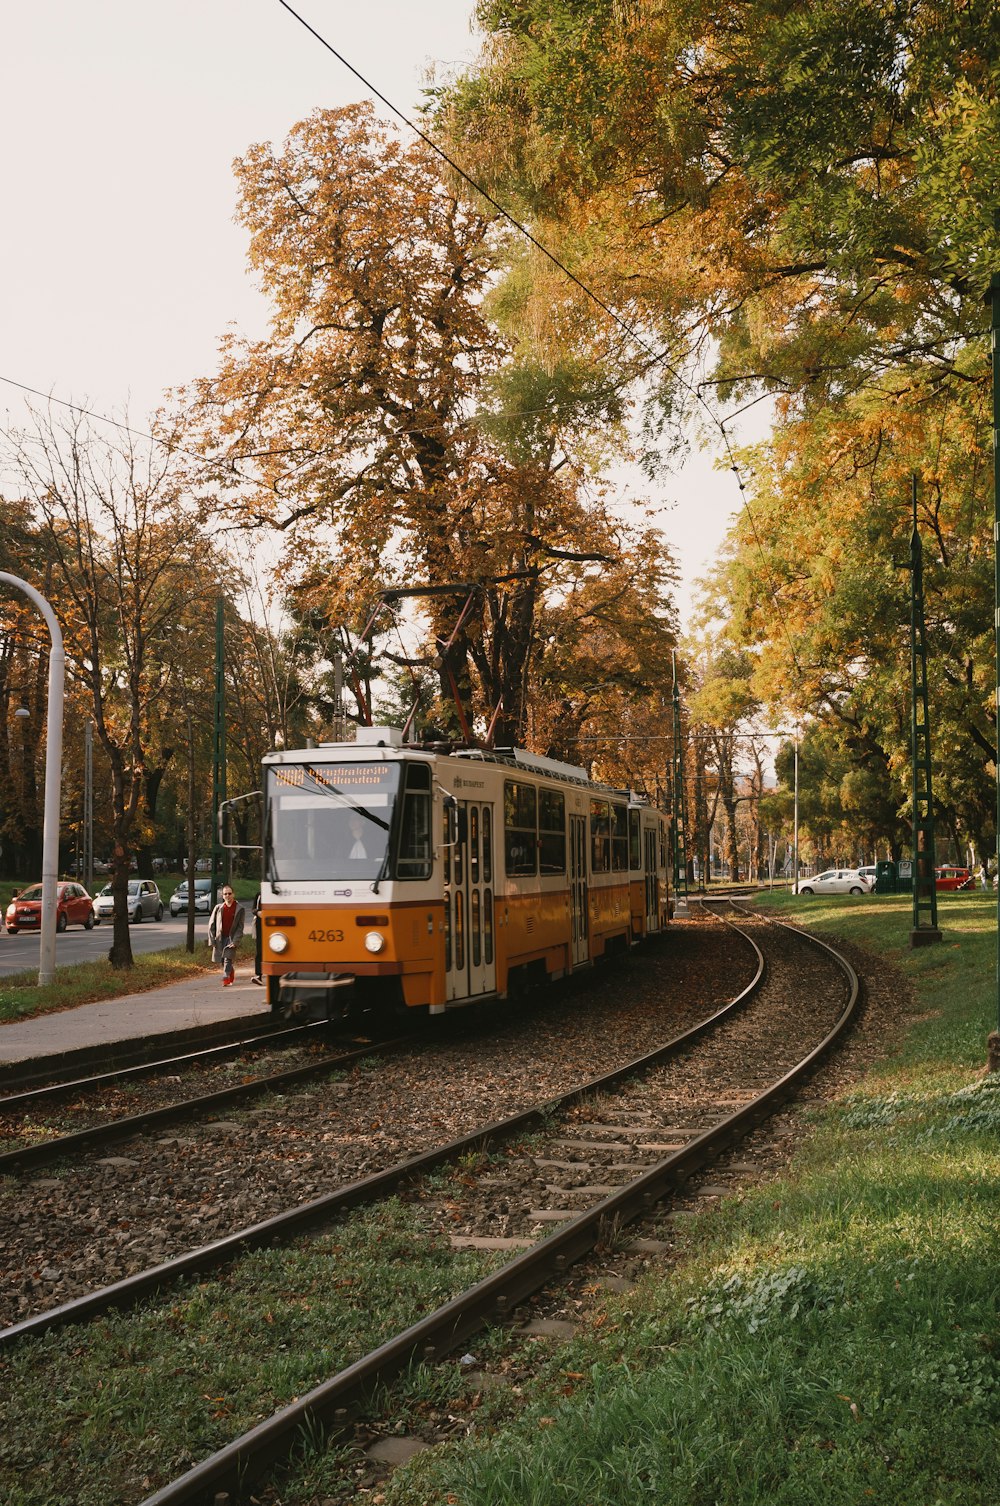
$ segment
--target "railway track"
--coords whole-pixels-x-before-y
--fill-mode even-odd
[[[606,973],[490,1030],[451,1037],[387,1059],[367,1059],[343,1071],[270,1094],[248,1107],[201,1116],[187,1124],[131,1138],[104,1152],[95,1147],[40,1173],[29,1171],[0,1180],[0,1220],[6,1232],[0,1252],[0,1327],[162,1264],[208,1241],[214,1242],[452,1139],[593,1075],[599,1062],[621,1062],[663,1041],[665,1009],[674,1033],[711,1012],[728,995],[734,978],[750,981],[752,953],[737,940],[727,943],[719,928],[693,925],[678,930],[668,947],[670,987],[664,995],[662,947],[632,959],[611,978]],[[573,1041],[583,1019],[587,1030]]]
[[[46,1328],[125,1304],[181,1275],[249,1247],[248,1240],[270,1243],[316,1218],[325,1221],[348,1206],[406,1184],[422,1202],[430,1232],[447,1228],[451,1244],[519,1251],[501,1270],[336,1376],[149,1498],[151,1505],[211,1500],[219,1490],[233,1490],[237,1479],[252,1479],[292,1447],[302,1428],[343,1427],[370,1387],[390,1378],[414,1358],[444,1353],[482,1323],[502,1315],[595,1247],[608,1229],[637,1218],[679,1188],[794,1093],[849,1022],[857,1002],[857,979],[830,950],[787,929],[777,989],[769,979],[771,999],[740,1009],[757,987],[745,989],[732,1004],[657,1051],[523,1112],[320,1198],[314,1207],[266,1223],[233,1239],[231,1248],[192,1252],[193,1265],[143,1274],[145,1282],[126,1283],[9,1328],[0,1340],[10,1345]],[[441,1203],[420,1190],[420,1173],[486,1147],[494,1151],[480,1176],[462,1175],[460,1194]],[[806,1026],[788,981],[812,974],[808,1047],[801,1049]],[[836,966],[845,981],[832,989],[829,967]],[[802,960],[822,948],[822,968]],[[515,1140],[512,1153],[496,1154],[505,1140]],[[529,1131],[535,1136],[529,1149],[520,1144]]]
[[[97,1109],[98,1120],[77,1131],[63,1133],[0,1152],[0,1177],[30,1171],[64,1161],[84,1150],[89,1151],[202,1115],[248,1104],[268,1094],[280,1093],[368,1058],[391,1053],[414,1040],[411,1034],[378,1042],[368,1041],[352,1050],[331,1054],[324,1050],[330,1037],[314,1033],[324,1027],[314,1027],[313,1047],[325,1053],[279,1073],[268,1072],[195,1096],[176,1099],[124,1116],[112,1106],[104,1118]],[[131,1071],[73,1083],[62,1083],[0,1101],[0,1144],[23,1135],[43,1133],[36,1117],[40,1106],[65,1095],[121,1088],[123,1079],[132,1079]],[[164,1068],[207,1064],[205,1053],[160,1065]],[[286,1050],[309,1041],[308,1030],[300,1039],[286,1042]],[[226,1047],[226,1056],[232,1060],[233,1051]],[[77,1104],[74,1111],[79,1115],[82,1105]]]
[[[37,1082],[36,1063],[24,1063],[21,1077],[7,1075],[0,1084],[0,1116],[36,1108],[82,1094],[95,1093],[194,1068],[211,1066],[254,1051],[282,1051],[322,1037],[329,1029],[325,1022],[248,1033],[241,1030],[225,1041],[198,1045],[162,1056],[162,1041],[148,1036],[136,1045],[143,1060],[124,1066],[87,1073],[78,1058],[91,1058],[92,1052],[74,1053],[62,1059],[58,1072],[52,1065],[45,1070],[56,1074],[42,1083]]]
[[[135,1077],[170,1069],[173,1064],[210,1057],[212,1053],[239,1053],[260,1043],[265,1049],[293,1039],[301,1030],[312,1028],[278,1023],[271,1017],[253,1017],[217,1022],[172,1033],[138,1037],[16,1062],[0,1062],[0,1097],[16,1097],[34,1090],[51,1089],[55,1093],[119,1078]]]

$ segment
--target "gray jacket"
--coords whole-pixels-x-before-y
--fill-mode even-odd
[[[225,946],[220,931],[223,906],[221,900],[214,908],[210,917],[208,929],[208,940],[212,948],[212,961],[217,964],[223,961]],[[245,914],[243,905],[237,901],[236,910],[227,944],[234,948],[243,937]]]

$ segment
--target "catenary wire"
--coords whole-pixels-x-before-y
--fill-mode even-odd
[[[279,4],[377,99],[382,103],[526,240],[614,322],[651,359],[643,365],[643,374],[660,365],[689,393],[721,435],[731,471],[736,479],[742,501],[768,580],[770,590],[797,674],[801,673],[795,648],[779,603],[777,589],[767,561],[725,423],[708,403],[698,385],[690,382],[670,359],[669,349],[657,351],[641,335],[635,326],[624,318],[576,274],[412,119],[389,99],[286,0],[278,0]],[[163,438],[81,405],[54,396],[0,373],[0,381],[28,393],[182,454],[202,464],[208,463],[205,457]],[[231,464],[248,457],[227,456]],[[612,391],[625,384],[632,376],[613,386]]]
[[[801,677],[801,666],[780,605],[776,584],[767,561],[746,492],[746,488],[724,422],[713,409],[697,386],[689,381],[670,360],[668,350],[656,352],[627,321],[569,268],[514,215],[479,183],[446,151],[411,118],[388,98],[290,4],[288,0],[278,0],[278,4],[304,28],[307,32],[480,196],[493,206],[502,217],[621,328],[651,359],[645,370],[660,364],[694,398],[721,434],[731,470],[735,477],[768,581],[772,600],[791,654],[796,675]]]

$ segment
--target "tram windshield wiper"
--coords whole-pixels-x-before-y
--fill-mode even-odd
[[[353,813],[357,813],[388,832],[390,828],[390,823],[382,819],[366,808],[358,804],[347,795],[320,779],[315,769],[307,765],[305,771],[313,781],[316,791],[328,796],[337,801]]]

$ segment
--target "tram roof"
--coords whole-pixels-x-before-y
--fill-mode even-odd
[[[401,755],[424,757],[441,756],[523,770],[565,782],[584,785],[624,799],[635,805],[649,804],[648,797],[630,790],[613,787],[592,779],[584,768],[514,747],[488,749],[455,747],[451,745],[404,743],[399,729],[384,727],[359,727],[356,741],[323,743],[313,748],[273,750],[265,756],[265,763],[299,762],[305,759],[382,757],[392,759]]]

